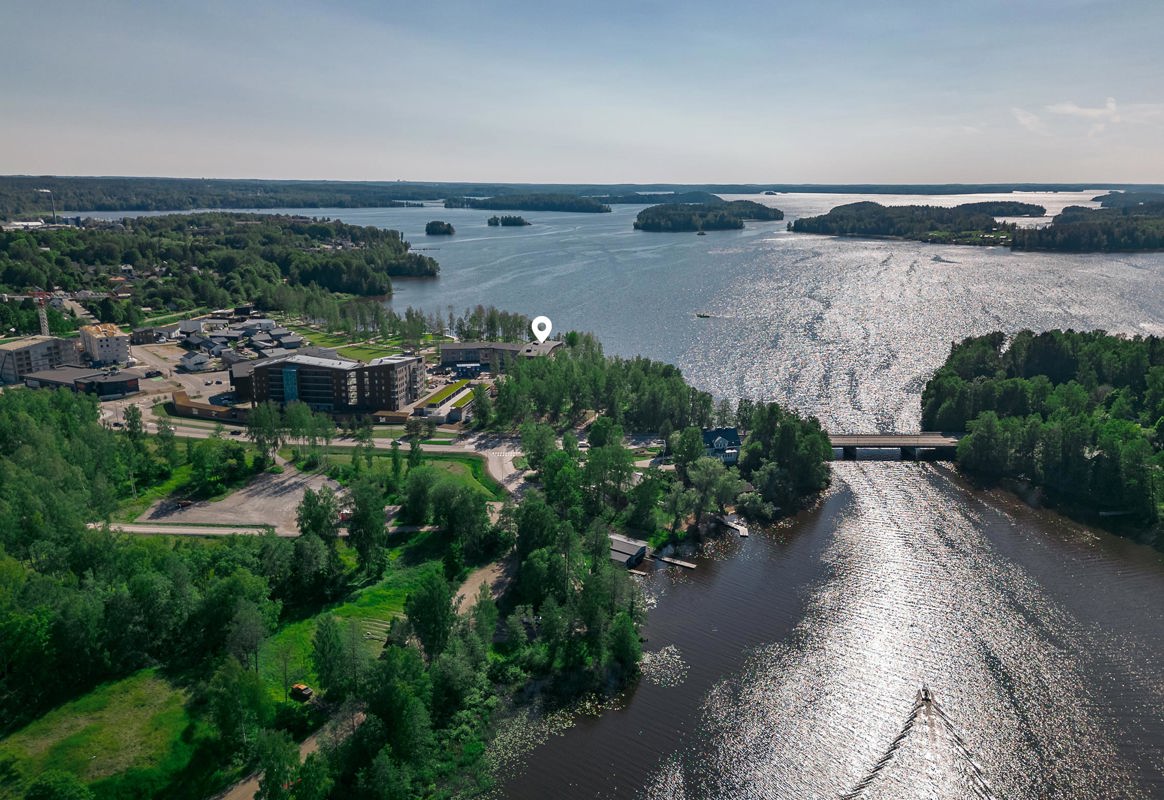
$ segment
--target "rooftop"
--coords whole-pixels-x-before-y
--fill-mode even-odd
[[[389,364],[403,364],[420,360],[420,356],[408,356],[396,355],[394,356],[387,356],[376,358],[369,362],[369,365],[374,366]]]
[[[78,380],[87,379],[104,374],[102,370],[84,367],[70,366],[61,366],[56,368],[29,373],[23,376],[25,380],[29,380],[71,384]]]
[[[522,355],[528,357],[549,355],[557,348],[564,344],[560,341],[547,341],[539,343],[530,343],[521,348]]]
[[[507,350],[513,352],[521,351],[526,345],[522,343],[506,342],[494,342],[482,341],[470,342],[456,342],[442,343],[442,349],[471,349],[490,348],[500,350]]]
[[[87,333],[90,335],[98,337],[106,337],[123,336],[127,335],[116,325],[112,323],[98,323],[98,324],[82,326],[80,329],[82,333]]]
[[[713,447],[717,439],[722,438],[725,440],[727,447],[738,448],[742,445],[737,428],[715,428],[702,431],[703,442],[705,447]]]
[[[36,335],[22,338],[0,344],[0,350],[11,351],[19,350],[30,346],[55,340],[56,337]]]

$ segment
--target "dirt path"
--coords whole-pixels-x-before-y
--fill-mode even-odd
[[[300,761],[304,760],[309,755],[318,751],[324,737],[337,733],[345,738],[354,728],[359,726],[364,721],[365,715],[362,711],[355,715],[350,728],[347,723],[342,724],[335,716],[316,732],[305,739],[299,746]],[[259,774],[256,772],[245,778],[220,794],[214,796],[211,800],[253,800],[259,789]]]
[[[481,585],[489,585],[492,596],[496,599],[502,594],[514,576],[515,568],[513,557],[490,563],[475,570],[470,574],[457,592],[455,600],[459,605],[460,613],[466,613],[472,609],[476,602]]]

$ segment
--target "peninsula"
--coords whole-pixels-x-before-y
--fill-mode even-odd
[[[796,219],[788,228],[795,232],[847,236],[890,237],[937,243],[979,245],[1010,245],[1016,225],[998,222],[995,217],[1042,217],[1047,211],[1043,206],[1011,201],[971,203],[950,207],[921,205],[885,206],[875,202],[865,201],[838,206],[825,215]]]

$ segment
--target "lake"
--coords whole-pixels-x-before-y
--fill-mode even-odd
[[[613,709],[552,735],[507,774],[500,793],[510,797],[791,798],[955,798],[1127,798],[1164,796],[1164,598],[1164,564],[1159,553],[1023,505],[1005,493],[976,491],[947,467],[891,461],[836,463],[833,486],[817,507],[766,532],[711,543],[693,571],[658,570],[643,581],[654,606],[646,627],[647,677]],[[458,311],[479,303],[552,318],[556,330],[593,330],[612,354],[648,356],[678,364],[693,384],[721,396],[776,400],[818,417],[836,432],[917,430],[920,392],[955,340],[993,330],[1069,328],[1164,335],[1164,254],[1065,255],[789,234],[786,221],[859,199],[950,205],[989,197],[785,195],[756,198],[786,210],[787,220],[705,235],[636,233],[630,226],[638,207],[616,206],[611,214],[522,213],[534,225],[515,229],[488,228],[490,212],[436,208],[303,211],[398,229],[442,264],[435,281],[397,281],[393,306]],[[1103,192],[1006,195],[1056,210]],[[454,237],[424,237],[425,222],[446,219],[458,229]],[[937,708],[911,713],[923,684],[933,692]]]

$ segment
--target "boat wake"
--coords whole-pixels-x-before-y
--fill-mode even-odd
[[[964,775],[966,787],[973,797],[989,800],[996,798],[979,766],[952,722],[936,701],[928,687],[922,686],[899,732],[876,763],[853,789],[841,796],[841,800],[867,800],[876,792],[883,774],[894,765],[904,760],[899,755],[917,742],[925,749],[924,761],[930,763],[943,760],[941,751],[946,750],[961,762],[955,772]]]

